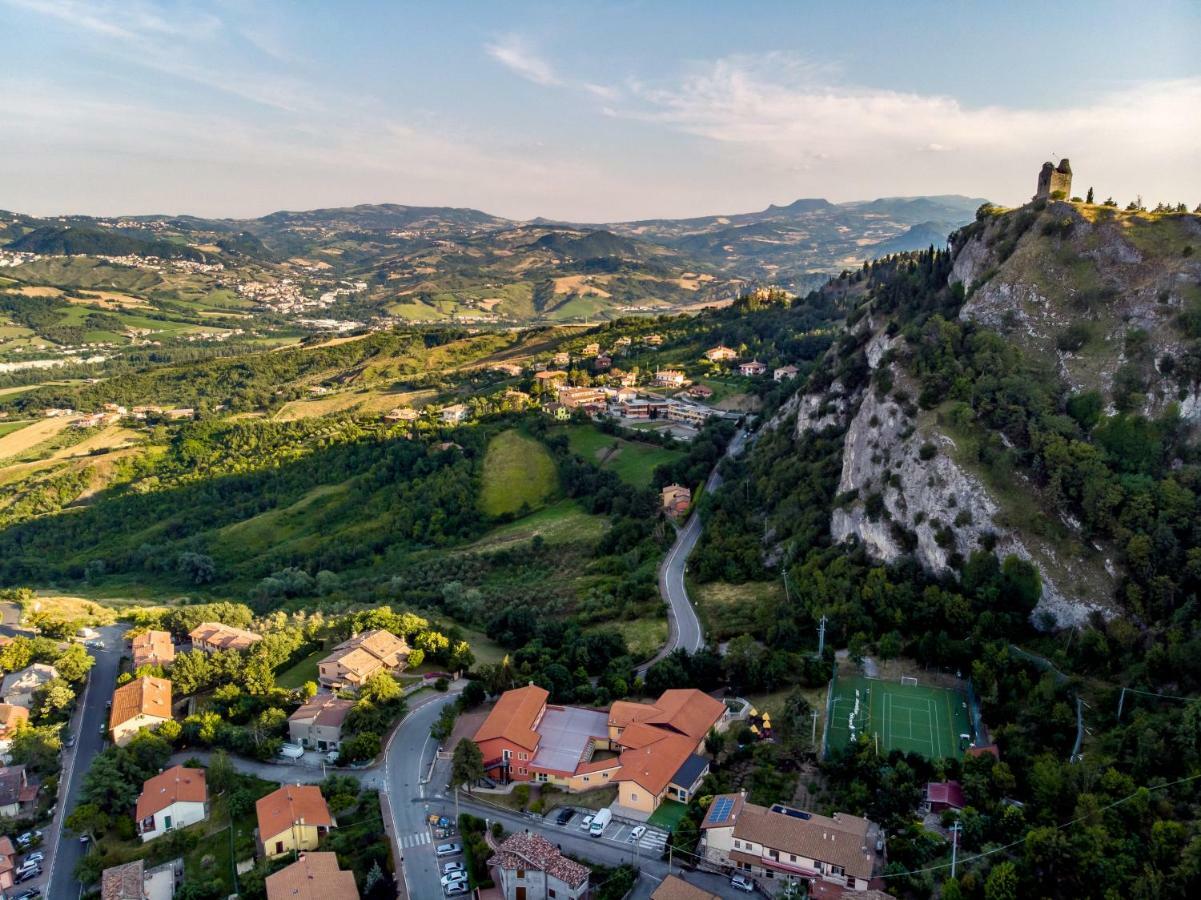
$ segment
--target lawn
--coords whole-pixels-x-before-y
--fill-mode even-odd
[[[654,471],[658,466],[675,461],[683,455],[683,451],[668,449],[654,444],[608,435],[591,425],[572,425],[564,428],[572,452],[607,469],[611,470],[628,483],[640,487],[650,486]]]
[[[668,634],[668,624],[665,617],[657,617],[603,623],[590,630],[607,630],[614,629],[621,633],[625,640],[630,653],[637,661],[651,658],[666,642]]]
[[[0,437],[18,430],[30,424],[32,420],[22,420],[18,421],[0,421]]]
[[[556,492],[558,485],[555,463],[546,447],[538,441],[515,430],[509,430],[496,435],[489,443],[485,457],[480,506],[485,514],[493,517],[539,507]]]
[[[599,539],[606,529],[607,523],[604,518],[586,514],[575,500],[562,500],[513,522],[498,526],[490,531],[479,540],[463,549],[472,552],[498,549],[504,546],[525,542],[539,536],[548,544],[561,544],[583,542],[592,542]]]
[[[672,800],[664,800],[647,821],[648,825],[665,831],[672,832],[686,814],[688,809],[688,805]]]
[[[286,689],[295,689],[301,687],[306,682],[311,681],[316,682],[318,675],[318,662],[328,654],[326,650],[318,649],[289,668],[279,673],[276,677],[276,683],[278,687]]]
[[[723,641],[752,630],[749,624],[755,611],[764,601],[778,599],[784,592],[781,582],[749,582],[741,584],[732,584],[721,582],[698,583],[690,579],[687,586],[689,595],[696,605],[707,632],[714,640]]]

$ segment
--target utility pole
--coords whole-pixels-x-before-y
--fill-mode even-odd
[[[786,593],[786,600],[789,605],[791,605],[791,601],[790,594],[787,567],[782,568],[784,585]]]
[[[818,713],[816,709],[811,710],[812,724],[811,745],[816,747],[816,724]]]
[[[825,632],[827,621],[827,617],[823,615],[819,623],[819,636],[818,659],[822,658],[824,651]]]
[[[1119,704],[1117,712],[1117,721],[1121,720],[1127,688],[1123,687],[1120,695]]]
[[[957,839],[962,827],[960,822],[956,821],[950,829],[953,839],[953,844],[951,868],[950,872],[952,880],[956,877],[957,855]]]

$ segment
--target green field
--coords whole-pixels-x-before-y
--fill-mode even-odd
[[[299,661],[294,665],[278,674],[276,678],[276,683],[278,687],[291,690],[301,687],[305,682],[310,681],[316,682],[318,675],[318,664],[321,659],[328,655],[328,651],[319,649]]]
[[[921,755],[931,760],[962,757],[960,735],[971,733],[965,698],[956,691],[923,685],[908,685],[893,681],[860,677],[836,678],[831,685],[831,699],[827,727],[828,747],[843,747],[864,733],[878,745],[879,754],[885,755],[894,750]]]
[[[16,431],[30,424],[31,420],[22,420],[18,421],[0,421],[0,437]]]
[[[539,507],[557,491],[557,474],[554,461],[546,447],[538,441],[515,430],[508,430],[497,435],[489,442],[485,458],[480,506],[485,515],[494,516],[519,512],[524,506],[533,509]]]
[[[592,542],[599,539],[605,531],[607,524],[605,518],[585,513],[575,500],[562,500],[513,522],[497,526],[481,538],[463,549],[470,552],[486,551],[531,540],[535,537],[540,537],[548,544],[564,544],[580,542]]]
[[[572,425],[564,428],[572,452],[607,469],[611,470],[628,483],[640,487],[650,486],[654,471],[658,466],[675,461],[683,455],[682,451],[667,449],[653,444],[621,438],[606,434],[591,425]]]

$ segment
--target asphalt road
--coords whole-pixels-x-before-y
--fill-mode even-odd
[[[681,648],[691,655],[704,647],[705,640],[702,627],[695,609],[688,596],[685,581],[688,560],[702,532],[702,523],[698,512],[694,512],[677,535],[676,539],[659,569],[659,588],[661,596],[668,605],[669,633],[667,642],[657,655],[636,670],[639,677],[644,677],[650,666]],[[740,430],[728,445],[726,456],[737,456],[746,441],[746,433]],[[706,483],[706,492],[712,492],[721,486],[722,478],[715,466]]]
[[[71,726],[77,740],[75,747],[65,751],[58,807],[55,818],[45,832],[45,848],[50,885],[43,888],[49,900],[78,900],[82,887],[73,875],[76,865],[86,850],[74,834],[64,830],[63,819],[78,805],[84,775],[95,757],[105,745],[100,726],[107,720],[107,705],[115,688],[123,645],[124,627],[116,625],[99,629],[105,647],[90,650],[96,662],[90,673],[86,689],[80,703],[81,711],[72,721]],[[40,884],[38,880],[20,886],[23,888]]]

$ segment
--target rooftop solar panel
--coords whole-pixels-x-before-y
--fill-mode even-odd
[[[715,802],[712,810],[710,814],[710,821],[714,823],[719,823],[727,820],[733,807],[733,798],[719,798]]]

